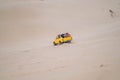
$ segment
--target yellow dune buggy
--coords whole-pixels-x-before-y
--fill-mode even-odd
[[[53,42],[53,43],[55,46],[58,45],[65,43],[70,43],[72,40],[72,36],[68,33],[64,33],[66,34],[59,34]]]

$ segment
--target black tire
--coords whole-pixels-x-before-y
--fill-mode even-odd
[[[68,41],[68,43],[71,43],[71,41]]]
[[[71,39],[70,41],[63,42],[66,43],[71,43]]]
[[[60,42],[59,40],[59,44],[62,44],[61,40]]]
[[[53,43],[55,47],[57,45],[54,41]]]

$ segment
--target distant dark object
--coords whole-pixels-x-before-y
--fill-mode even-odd
[[[114,13],[110,8],[109,11],[110,13]]]
[[[100,67],[104,67],[103,63],[102,65],[101,63]]]
[[[113,10],[109,9],[110,16],[113,18],[115,13],[114,12]]]

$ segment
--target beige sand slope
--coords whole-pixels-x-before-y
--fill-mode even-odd
[[[120,0],[0,0],[0,80],[120,80]],[[58,46],[53,46],[52,42],[56,35],[64,32],[69,32],[72,34],[74,41],[70,44],[65,44]],[[108,10],[112,9],[113,13]]]

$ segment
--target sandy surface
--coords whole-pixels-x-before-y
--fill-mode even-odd
[[[120,0],[9,0],[0,0],[0,80],[120,80]],[[71,44],[65,44],[54,47],[52,43],[58,33],[70,32],[73,37],[73,40]],[[113,12],[112,14],[109,12],[110,8]]]

